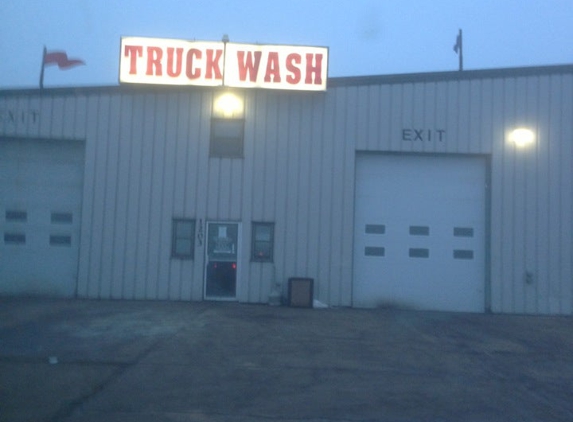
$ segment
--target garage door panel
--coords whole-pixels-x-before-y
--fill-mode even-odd
[[[29,186],[36,186],[47,187],[56,185],[64,187],[77,188],[81,186],[81,182],[83,175],[83,169],[77,168],[72,164],[49,167],[43,166],[32,166],[20,167],[5,165],[3,167],[3,182],[10,183],[10,186],[17,184]]]
[[[357,159],[355,231],[354,287],[354,305],[370,307],[385,304],[422,309],[469,311],[483,311],[484,298],[485,258],[485,163],[483,157],[439,157],[433,156],[358,155]],[[384,233],[368,234],[366,228],[373,225],[384,225]],[[383,251],[383,255],[373,256],[369,252]]]

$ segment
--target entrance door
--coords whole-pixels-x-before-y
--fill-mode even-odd
[[[236,299],[237,284],[237,271],[239,236],[239,223],[217,222],[207,222],[207,246],[205,280],[205,299],[226,300],[232,300]]]

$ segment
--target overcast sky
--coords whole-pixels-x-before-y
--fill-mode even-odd
[[[459,27],[463,30],[464,48],[464,68],[472,69],[527,66],[573,63],[573,0],[288,0],[284,1],[264,0],[0,0],[0,88],[38,87],[43,45],[49,50],[65,50],[71,58],[85,59],[86,65],[63,71],[54,66],[46,68],[44,83],[46,87],[57,86],[116,85],[118,81],[119,45],[121,36],[137,36],[218,41],[227,33],[231,42],[323,46],[329,47],[329,76],[348,76],[457,70],[458,60],[453,48]]]

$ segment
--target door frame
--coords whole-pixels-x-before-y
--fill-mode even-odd
[[[241,269],[241,265],[240,265],[242,253],[242,226],[240,221],[228,220],[206,220],[205,225],[205,243],[203,265],[203,300],[218,301],[237,301],[239,294],[239,284]],[[209,228],[211,224],[233,224],[237,226],[237,245],[236,262],[235,285],[235,297],[215,296],[207,296],[207,268],[209,261]]]

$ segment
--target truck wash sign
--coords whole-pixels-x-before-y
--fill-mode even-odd
[[[133,37],[122,37],[121,42],[120,67],[120,83],[172,85],[221,86],[243,88],[256,88],[315,91],[325,91],[327,79],[328,49],[324,47],[242,44],[237,43],[194,41]]]

